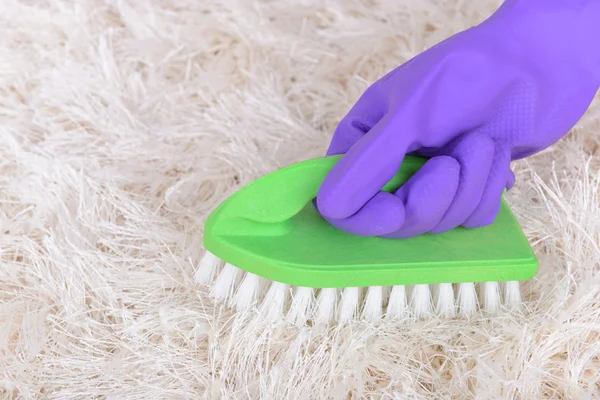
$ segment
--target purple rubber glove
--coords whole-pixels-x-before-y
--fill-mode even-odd
[[[600,84],[600,0],[507,0],[489,19],[477,26],[455,35],[433,47],[392,71],[371,86],[338,125],[327,155],[345,154],[323,183],[316,201],[319,211],[330,223],[343,230],[357,235],[404,238],[426,233],[440,233],[459,226],[478,227],[492,223],[498,213],[502,192],[514,185],[514,176],[510,169],[510,162],[539,152],[565,136],[587,110]],[[379,191],[398,170],[406,153],[432,157],[422,169],[394,194]]]

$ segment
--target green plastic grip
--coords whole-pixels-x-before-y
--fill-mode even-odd
[[[301,162],[271,173],[245,186],[224,202],[210,215],[205,225],[204,244],[207,250],[237,267],[269,279],[298,286],[318,288],[331,287],[376,286],[520,280],[529,279],[537,272],[538,262],[520,226],[504,200],[500,211],[493,225],[475,229],[458,228],[446,233],[435,235],[427,234],[408,239],[389,239],[351,235],[332,226],[323,219],[315,209],[312,202],[326,176],[341,157],[331,156]],[[398,173],[382,190],[394,191],[410,178],[427,160],[416,157],[406,157]]]

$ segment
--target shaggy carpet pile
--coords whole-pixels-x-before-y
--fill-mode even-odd
[[[470,320],[428,321],[375,327],[362,323],[326,329],[263,325],[258,318],[242,328],[231,323],[231,313],[212,304],[205,289],[194,283],[194,271],[204,251],[201,245],[204,219],[211,210],[235,189],[277,168],[324,153],[337,122],[374,79],[444,38],[479,22],[495,10],[500,1],[426,0],[303,0],[299,1],[219,0],[1,0],[0,9],[0,398],[45,399],[259,399],[466,399],[583,399],[600,397],[600,196],[600,102],[596,103],[565,140],[539,155],[514,165],[518,186],[507,196],[542,262],[538,276],[523,285],[524,312],[492,319],[479,315]]]

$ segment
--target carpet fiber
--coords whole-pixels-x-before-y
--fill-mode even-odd
[[[392,68],[453,33],[477,23],[495,10],[499,1],[415,0],[272,1],[112,0],[2,0],[0,10],[0,398],[92,399],[195,399],[232,398],[312,399],[381,398],[387,399],[540,398],[581,399],[600,396],[600,357],[600,198],[600,108],[597,101],[570,135],[549,151],[514,165],[518,186],[507,196],[542,262],[538,276],[523,285],[524,313],[489,320],[480,314],[470,320],[434,321],[375,327],[359,323],[341,328],[317,329],[263,325],[257,317],[242,329],[230,321],[231,313],[212,304],[205,289],[194,284],[194,272],[200,258],[203,223],[209,211],[235,189],[279,167],[324,153],[337,122],[369,84]]]

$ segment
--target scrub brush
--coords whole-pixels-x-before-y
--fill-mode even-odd
[[[301,162],[267,175],[244,187],[220,205],[209,217],[205,225],[204,238],[205,253],[198,266],[195,278],[198,283],[209,286],[210,296],[215,300],[240,312],[255,309],[266,318],[284,320],[298,324],[313,323],[342,323],[361,319],[375,324],[385,320],[468,317],[480,311],[495,314],[502,310],[519,308],[521,301],[519,281],[530,279],[537,273],[538,261],[520,226],[504,199],[495,222],[488,226],[472,229],[459,227],[442,234],[427,234],[407,239],[391,239],[351,235],[332,226],[321,217],[313,203],[322,182],[341,156],[329,156]],[[421,167],[426,159],[407,155],[397,175],[382,189],[389,192],[395,191]]]

